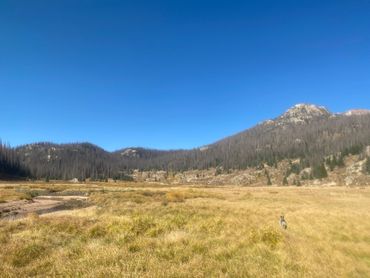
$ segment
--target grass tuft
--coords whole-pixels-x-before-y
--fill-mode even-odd
[[[39,243],[33,242],[19,248],[15,250],[15,251],[11,256],[11,264],[16,267],[23,267],[25,266],[34,260],[46,255],[46,247]]]

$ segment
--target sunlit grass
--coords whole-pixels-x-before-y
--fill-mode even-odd
[[[328,188],[239,188],[235,187],[211,188],[181,188],[117,185],[85,185],[82,190],[88,192],[93,206],[79,210],[52,213],[38,217],[34,215],[15,221],[0,221],[0,272],[3,276],[14,277],[33,276],[144,277],[367,277],[370,272],[370,189]],[[288,230],[279,229],[278,220],[281,214],[285,215],[288,225]],[[76,190],[80,185],[65,185],[59,190]]]

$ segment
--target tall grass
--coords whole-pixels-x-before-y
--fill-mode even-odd
[[[370,189],[324,188],[226,188],[189,189],[116,187],[90,191],[90,200],[95,206],[79,210],[53,213],[39,217],[33,215],[17,221],[0,221],[0,276],[11,277],[37,276],[132,277],[367,277],[370,272]],[[280,214],[285,215],[289,228],[285,230],[280,229],[278,222]]]

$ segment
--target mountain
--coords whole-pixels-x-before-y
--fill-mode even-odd
[[[257,166],[262,163],[266,162],[272,164],[283,159],[290,158],[301,158],[312,164],[320,163],[325,156],[344,151],[355,146],[361,147],[370,144],[370,115],[358,115],[346,116],[339,114],[333,114],[323,107],[303,104],[299,104],[292,107],[279,117],[265,122],[252,128],[208,146],[207,152],[202,152],[203,161],[207,160],[210,164],[210,166],[215,167],[219,164],[227,168],[243,168]]]
[[[190,150],[177,150],[165,151],[140,148],[127,148],[111,153],[89,143],[59,145],[48,143],[31,144],[19,147],[15,150],[21,158],[22,163],[30,169],[32,174],[38,178],[47,176],[52,178],[69,179],[75,177],[83,179],[91,177],[95,179],[118,178],[126,178],[134,169],[147,170],[183,171],[193,169],[205,169],[221,167],[225,169],[245,169],[249,167],[258,167],[263,164],[275,165],[285,159],[300,159],[302,167],[321,167],[325,157],[332,155],[337,156],[361,152],[366,146],[370,145],[370,113],[366,110],[355,110],[341,114],[333,114],[324,107],[310,104],[297,104],[278,117],[264,122],[244,131],[203,147]]]
[[[297,104],[288,110],[282,115],[273,121],[274,123],[279,125],[290,124],[299,124],[308,123],[315,119],[324,118],[328,118],[334,115],[325,108],[325,107],[307,104]]]

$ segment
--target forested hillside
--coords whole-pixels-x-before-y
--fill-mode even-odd
[[[86,178],[101,179],[105,179],[109,177],[114,177],[119,174],[119,170],[114,162],[111,154],[96,146],[88,143],[72,144],[64,144],[60,145],[44,142],[46,143],[40,143],[28,145],[17,148],[17,152],[22,159],[22,163],[28,167],[34,177],[38,179],[44,178],[61,179],[65,180],[77,177],[82,180]]]
[[[322,163],[325,157],[332,154],[343,155],[360,152],[365,146],[370,145],[370,113],[365,113],[349,115],[340,114],[336,115],[332,114],[322,107],[297,105],[278,118],[264,122],[255,127],[207,146],[189,151],[176,151],[166,152],[151,158],[134,158],[121,160],[123,167],[144,169],[148,170],[153,168],[178,171],[192,169],[204,169],[221,166],[226,169],[243,169],[257,166],[263,163],[273,164],[283,159],[300,158],[308,165],[314,166]]]
[[[163,151],[138,148],[129,148],[111,153],[89,143],[59,145],[48,143],[41,143],[28,145],[17,148],[17,152],[21,158],[23,165],[27,166],[35,177],[40,178],[70,179],[76,177],[81,179],[90,178],[97,179],[118,178],[125,179],[133,169],[152,170],[183,171],[193,169],[205,169],[221,166],[225,169],[244,169],[250,167],[257,167],[263,163],[273,165],[282,160],[300,158],[303,167],[311,167],[319,170],[328,155],[334,155],[339,159],[348,154],[361,152],[365,146],[370,145],[370,112],[361,110],[353,111],[342,114],[333,114],[323,107],[299,104],[293,107],[275,119],[267,121],[247,130],[204,147],[191,150],[183,150]]]

